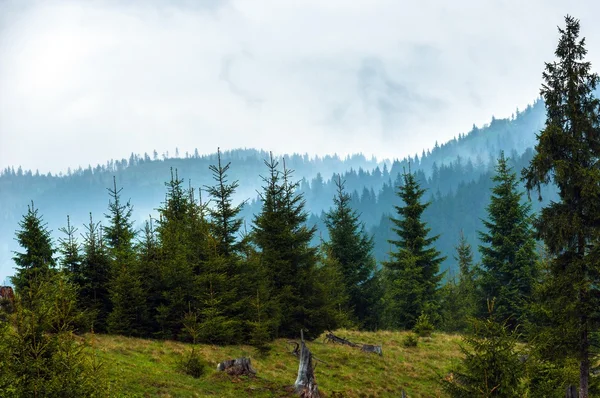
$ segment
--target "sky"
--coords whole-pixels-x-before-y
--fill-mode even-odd
[[[170,0],[54,1],[0,0],[0,168],[10,166],[53,173],[127,157],[132,153],[192,153],[196,147],[201,154],[246,146],[280,153],[338,154],[361,153],[382,158],[399,158],[417,153],[490,121],[492,117],[508,117],[518,108],[522,109],[538,98],[544,62],[552,60],[558,37],[557,27],[568,13],[580,19],[592,66],[600,71],[600,1],[528,0],[405,1],[391,0],[304,0],[300,1],[262,0]]]

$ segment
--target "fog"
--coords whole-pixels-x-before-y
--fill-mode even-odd
[[[0,167],[12,166],[56,172],[154,150],[207,153],[223,148],[256,147],[281,153],[344,154],[360,152],[382,158],[399,158],[431,147],[490,120],[492,116],[505,117],[532,102],[538,96],[544,62],[551,60],[558,35],[556,28],[568,12],[580,19],[593,65],[600,65],[600,28],[593,16],[600,15],[599,2],[531,1],[460,2],[426,1],[411,3],[384,0],[283,2],[277,1],[15,1],[0,1]]]

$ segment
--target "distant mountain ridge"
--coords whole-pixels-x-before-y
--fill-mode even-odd
[[[331,206],[333,194],[332,178],[340,174],[346,181],[346,187],[353,195],[353,203],[362,214],[363,221],[375,235],[378,258],[385,256],[385,219],[397,202],[394,192],[398,174],[409,167],[418,174],[434,202],[433,209],[440,203],[451,202],[470,186],[489,174],[491,166],[501,149],[514,158],[521,158],[535,143],[535,135],[543,126],[545,115],[543,102],[538,100],[524,110],[507,119],[493,119],[488,125],[473,128],[470,132],[419,154],[395,161],[370,159],[358,154],[341,159],[337,156],[313,157],[306,155],[285,155],[286,166],[294,171],[307,202],[307,209],[314,214],[309,221],[318,225],[321,237],[327,238],[320,215]],[[156,154],[137,156],[132,154],[130,158],[77,170],[64,176],[40,175],[19,169],[8,168],[0,172],[0,280],[12,273],[12,251],[19,249],[13,239],[18,223],[32,199],[57,239],[59,228],[65,225],[67,213],[82,233],[82,224],[88,220],[91,211],[95,220],[103,221],[108,202],[107,188],[111,185],[113,175],[117,177],[117,184],[123,187],[124,198],[131,198],[135,218],[140,222],[152,214],[164,199],[164,182],[170,178],[170,169],[177,170],[178,175],[197,188],[212,184],[208,166],[216,161],[215,155],[159,159]],[[240,186],[236,200],[248,200],[244,213],[249,229],[252,215],[260,208],[256,193],[262,184],[260,176],[266,172],[263,162],[269,152],[250,149],[240,149],[224,152],[224,161],[231,161],[229,180],[240,180]],[[445,235],[450,231],[433,231]],[[445,254],[451,257],[444,243]]]

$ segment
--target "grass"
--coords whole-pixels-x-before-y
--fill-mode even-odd
[[[180,356],[191,349],[189,345],[177,342],[136,339],[119,336],[95,335],[89,337],[95,350],[104,364],[106,372],[118,395],[124,397],[283,397],[292,396],[290,389],[296,379],[298,367],[298,359],[289,353],[288,341],[281,339],[273,342],[270,354],[265,357],[256,357],[254,348],[247,346],[221,346],[200,345],[197,350],[210,365],[208,372],[198,380],[177,371],[177,361]],[[402,341],[408,332],[361,332],[340,330],[335,333],[352,341],[383,345],[383,356],[361,352],[360,349],[323,342],[322,338],[306,343],[313,354],[325,363],[318,363],[314,374],[323,397],[398,397],[403,388],[409,398],[428,397],[445,397],[440,387],[439,380],[460,357],[458,345],[461,336],[436,333],[430,338],[420,339],[418,347],[405,348]],[[223,360],[250,355],[253,367],[257,370],[257,378],[233,377],[216,370],[217,363]]]

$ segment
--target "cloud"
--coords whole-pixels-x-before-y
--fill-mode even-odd
[[[600,27],[593,16],[600,14],[600,6],[594,1],[564,2],[535,0],[525,3],[514,0],[490,2],[465,1],[451,3],[430,0],[411,4],[388,0],[279,2],[263,0],[201,1],[16,1],[0,1],[0,167],[20,165],[45,172],[98,163],[135,153],[170,150],[212,152],[217,148],[258,147],[278,152],[345,153],[360,152],[387,157],[403,157],[469,130],[473,123],[484,124],[494,116],[505,117],[538,97],[544,61],[551,60],[557,38],[556,26],[561,24],[567,11],[582,19],[582,34],[587,36],[589,57],[597,71],[600,64]]]

